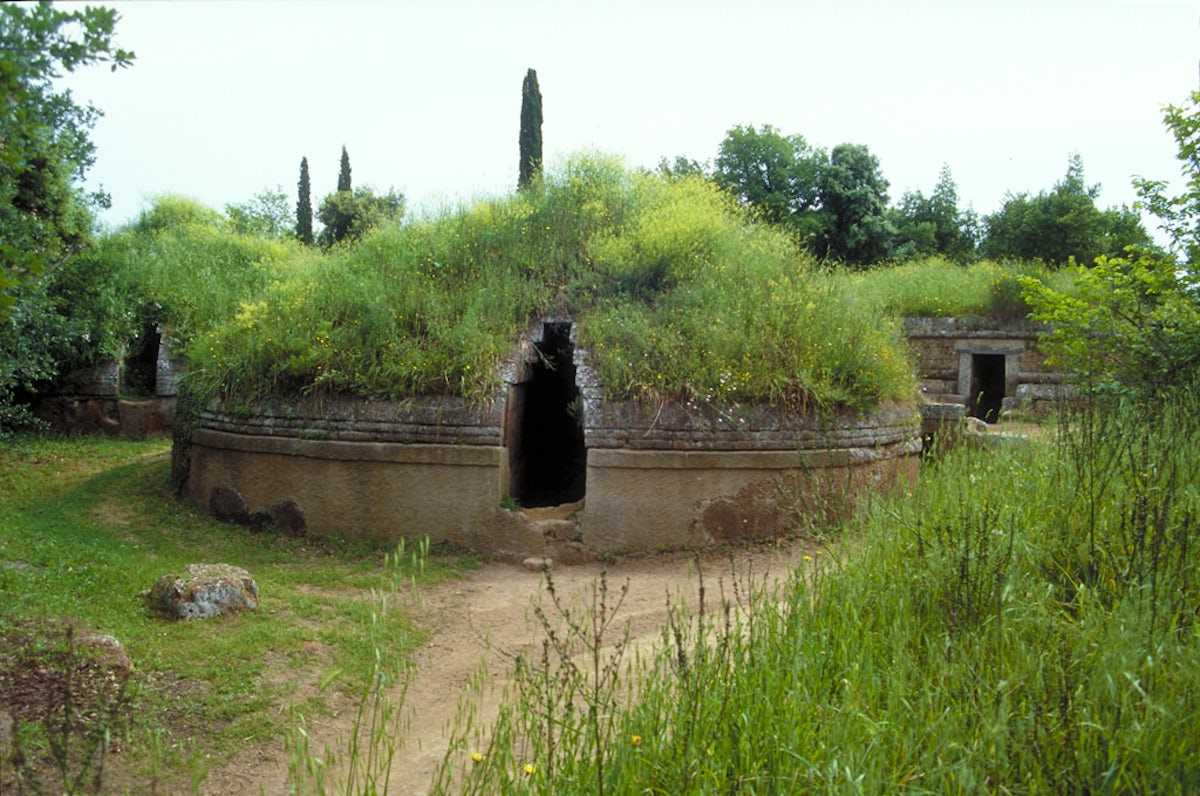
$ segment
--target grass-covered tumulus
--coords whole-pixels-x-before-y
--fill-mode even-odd
[[[324,250],[236,233],[219,214],[178,197],[163,197],[134,224],[105,240],[99,256],[121,277],[124,294],[139,295],[189,359],[190,388],[197,396],[250,404],[265,397],[337,394],[389,399],[417,395],[459,395],[484,401],[497,393],[500,365],[535,318],[553,315],[573,317],[610,399],[669,399],[865,409],[884,401],[910,399],[916,391],[898,320],[901,316],[975,314],[1020,317],[1028,312],[1017,277],[1029,275],[1058,289],[1070,289],[1072,269],[1051,271],[1039,264],[985,262],[963,267],[934,257],[855,273],[813,259],[784,230],[760,223],[711,182],[628,171],[618,158],[578,155],[526,190],[379,227],[359,241]]]
[[[753,221],[712,183],[629,172],[616,158],[577,156],[524,192],[377,229],[358,243],[322,252],[288,244],[258,244],[214,227],[202,212],[175,205],[128,232],[124,247],[139,289],[159,307],[188,354],[192,388],[202,396],[251,401],[270,395],[349,394],[382,399],[433,393],[488,399],[498,387],[499,366],[523,331],[540,315],[569,315],[578,323],[580,343],[590,350],[610,398],[681,398],[863,408],[913,395],[914,385],[896,321],[853,300],[848,282],[805,256],[784,233]],[[204,285],[221,284],[220,296]]]

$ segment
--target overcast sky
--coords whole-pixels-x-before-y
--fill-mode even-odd
[[[544,142],[549,165],[582,148],[622,154],[631,166],[654,166],[662,155],[712,159],[726,130],[734,124],[770,124],[827,148],[843,142],[864,143],[879,157],[894,202],[907,189],[931,190],[942,162],[951,165],[963,202],[986,214],[999,207],[1005,193],[1047,189],[1064,173],[1070,152],[1081,153],[1089,182],[1100,182],[1102,205],[1131,202],[1130,175],[1172,179],[1178,172],[1171,140],[1160,123],[1164,103],[1181,103],[1198,84],[1200,3],[1119,0],[1082,2],[707,2],[445,2],[213,2],[105,3],[119,8],[118,44],[138,55],[132,68],[112,74],[104,67],[69,77],[76,95],[105,110],[94,134],[99,156],[90,183],[103,185],[114,197],[106,222],[122,224],[158,192],[183,193],[217,208],[278,184],[294,199],[300,157],[309,157],[315,202],[334,187],[341,145],[349,150],[355,183],[401,190],[415,209],[510,191],[516,180],[520,90],[526,68],[536,68],[544,101]]]

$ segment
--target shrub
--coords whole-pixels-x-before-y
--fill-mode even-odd
[[[37,395],[51,386],[59,377],[72,369],[89,365],[105,357],[116,357],[123,351],[126,341],[140,330],[142,319],[136,305],[129,302],[111,246],[104,240],[82,254],[76,255],[45,271],[35,280],[17,289],[12,310],[0,325],[0,433],[19,427],[38,425],[30,412],[30,404]]]
[[[1034,316],[1052,327],[1041,343],[1055,360],[1078,376],[1083,386],[1115,390],[1128,390],[1149,398],[1192,379],[1200,360],[1200,276],[1156,254],[1143,252],[1120,258],[1098,257],[1095,267],[1079,274],[1073,293],[1068,294],[1033,280],[1023,279],[1028,301],[1034,306]]]

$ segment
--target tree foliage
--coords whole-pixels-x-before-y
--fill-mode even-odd
[[[347,150],[344,145],[341,152],[337,185],[337,192],[348,191],[352,191],[352,187],[351,168]]]
[[[361,187],[352,191],[338,191],[328,195],[323,199],[318,212],[318,217],[323,226],[317,241],[321,246],[327,248],[341,242],[358,240],[369,230],[389,220],[398,220],[402,217],[405,207],[403,194],[390,189],[386,194],[376,195],[369,187]]]
[[[542,131],[543,118],[542,107],[542,97],[538,84],[536,71],[530,68],[523,80],[519,138],[519,171],[518,188],[527,187],[542,170],[543,156]]]
[[[131,64],[134,55],[114,45],[113,32],[118,16],[112,9],[87,7],[65,11],[44,2],[36,5],[0,5],[0,319],[4,318],[14,299],[13,290],[46,268],[81,250],[89,238],[91,219],[87,204],[108,201],[101,193],[85,198],[77,185],[93,162],[95,148],[88,135],[101,112],[91,105],[79,106],[68,90],[58,90],[53,81],[66,73],[96,63],[110,63],[113,70]]]
[[[891,256],[899,260],[925,256],[941,255],[961,264],[973,259],[979,234],[979,221],[972,210],[959,210],[957,188],[948,165],[943,165],[933,192],[928,198],[919,191],[905,193],[894,213],[893,224],[896,230],[896,237]]]
[[[708,163],[704,163],[684,156],[677,156],[670,161],[665,157],[661,157],[656,169],[658,174],[669,179],[675,179],[694,176],[707,179],[711,177],[711,168]]]
[[[888,214],[888,181],[883,177],[878,160],[865,145],[841,144],[832,150],[827,164],[818,172],[818,196],[825,224],[817,244],[820,254],[851,265],[862,266],[878,262],[889,256],[891,242],[895,232]]]
[[[821,150],[812,148],[801,135],[785,136],[769,124],[758,128],[738,125],[730,129],[721,143],[715,163],[713,179],[741,203],[755,210],[763,220],[786,226],[801,234],[813,227],[811,219],[819,205],[819,176],[826,162],[826,154]]]
[[[1101,210],[1094,204],[1099,192],[1099,185],[1088,186],[1085,181],[1082,160],[1077,154],[1070,157],[1066,175],[1049,191],[1043,191],[1034,196],[1024,193],[1009,196],[999,211],[985,218],[986,235],[981,248],[984,256],[993,258],[1040,259],[1052,264],[1064,264],[1072,260],[1089,266],[1098,256],[1121,257],[1127,245],[1146,246],[1152,243],[1136,212],[1128,207],[1117,207]]]
[[[756,129],[751,126],[734,126],[720,144],[712,179],[765,221],[784,226],[814,253],[856,265],[872,263],[888,256],[893,231],[887,208],[887,181],[883,178],[878,161],[864,145],[842,144],[829,153],[811,146],[801,135],[784,135],[768,124]]]
[[[1200,92],[1193,92],[1185,106],[1168,105],[1164,112],[1164,122],[1175,138],[1184,184],[1184,192],[1174,197],[1166,195],[1166,181],[1135,178],[1134,185],[1139,195],[1138,205],[1151,213],[1170,240],[1173,252],[1193,267],[1200,262]]]
[[[287,196],[279,185],[274,189],[263,189],[246,202],[226,204],[226,215],[233,230],[238,233],[278,239],[288,236],[292,231],[292,210]]]
[[[302,156],[298,186],[298,196],[296,210],[295,235],[303,244],[312,245],[314,241],[313,228],[313,214],[311,198],[311,188],[307,158]]]
[[[1200,127],[1200,94],[1193,94],[1190,106],[1166,108],[1165,124],[1175,137],[1187,189],[1180,197],[1166,198],[1164,183],[1137,178],[1135,183],[1144,204],[1168,232],[1177,251],[1187,257],[1184,264],[1152,246],[1133,246],[1119,256],[1099,255],[1092,269],[1080,269],[1074,296],[1025,280],[1026,299],[1034,307],[1034,317],[1052,325],[1044,344],[1051,354],[1078,375],[1083,386],[1107,392],[1131,392],[1139,398],[1156,398],[1173,387],[1193,384],[1200,362],[1200,273],[1194,256],[1200,249],[1200,158],[1196,157],[1197,131]]]

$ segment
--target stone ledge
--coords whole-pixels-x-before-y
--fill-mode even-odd
[[[497,446],[467,445],[408,444],[385,442],[355,442],[299,439],[288,437],[271,437],[236,434],[208,429],[199,429],[193,432],[191,440],[193,445],[214,449],[343,461],[385,462],[407,464],[427,464],[476,467],[499,467],[503,458],[504,449]]]
[[[496,405],[482,406],[454,397],[419,397],[396,401],[374,401],[356,398],[334,397],[332,398],[266,402],[249,408],[248,412],[234,412],[215,404],[201,412],[199,424],[203,429],[259,437],[296,438],[301,440],[419,444],[461,444],[481,446],[497,446],[501,444],[500,415]]]
[[[922,441],[918,438],[879,448],[849,448],[809,451],[687,451],[592,449],[588,451],[588,467],[620,469],[745,470],[792,470],[797,469],[852,466],[917,454],[921,451]]]
[[[1027,338],[1035,338],[1046,330],[1046,326],[1024,319],[1002,319],[985,316],[961,316],[957,317],[908,317],[903,319],[902,326],[904,335],[909,338],[958,338],[981,337],[1020,339]]]
[[[865,414],[844,413],[826,416],[794,413],[763,405],[745,405],[723,410],[712,407],[670,403],[655,405],[636,402],[604,402],[585,417],[585,438],[588,449],[620,449],[698,451],[781,451],[842,449],[883,446],[902,442],[912,436],[920,423],[915,404],[889,404]]]

